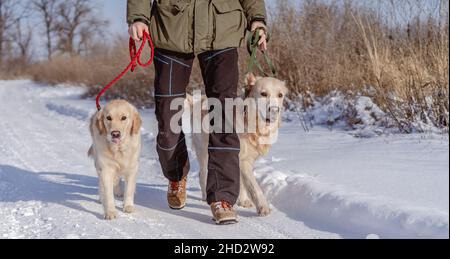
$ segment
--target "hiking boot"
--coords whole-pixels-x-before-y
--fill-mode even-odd
[[[232,205],[229,203],[225,201],[220,201],[222,202],[215,202],[211,204],[211,208],[213,216],[213,220],[217,223],[215,224],[221,225],[234,224],[238,222],[237,218],[237,214]]]
[[[168,204],[170,208],[176,210],[180,210],[184,208],[186,203],[187,195],[186,191],[187,177],[183,177],[182,181],[176,182],[170,181],[169,184],[167,196]]]

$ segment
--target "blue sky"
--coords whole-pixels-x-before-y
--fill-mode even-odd
[[[127,33],[126,14],[126,0],[93,0],[100,8],[99,9],[101,12],[102,16],[110,22],[110,26],[109,30],[113,33],[117,33],[122,34]]]

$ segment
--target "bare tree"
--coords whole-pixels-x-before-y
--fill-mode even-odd
[[[58,48],[61,52],[70,54],[72,56],[88,52],[90,45],[95,37],[102,34],[103,32],[102,28],[108,24],[107,21],[101,19],[96,16],[95,10],[88,0],[75,0],[73,1],[66,1],[59,4],[57,9],[58,16],[58,20],[56,24],[56,28],[58,36]]]
[[[17,10],[21,10],[20,1],[12,0],[0,0],[0,66],[3,65],[4,58],[6,54],[5,48],[6,44],[10,39],[8,36],[8,34],[12,28],[13,30],[15,26],[25,16]]]
[[[54,49],[53,44],[53,34],[56,30],[56,20],[57,12],[56,7],[59,0],[33,0],[31,3],[42,21],[44,26],[46,39],[47,57],[48,60],[51,60],[53,53]]]
[[[23,64],[28,64],[30,60],[30,56],[32,39],[32,31],[30,27],[29,27],[25,30],[23,30],[23,26],[21,22],[18,22],[16,25],[15,36],[14,36],[16,43],[17,41],[18,49],[18,53],[17,53],[19,61]]]

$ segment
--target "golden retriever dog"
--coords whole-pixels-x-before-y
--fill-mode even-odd
[[[90,122],[90,131],[93,143],[87,154],[95,160],[95,166],[99,179],[99,194],[100,200],[104,208],[104,215],[105,219],[110,220],[117,218],[114,196],[120,197],[124,197],[124,204],[123,211],[131,214],[134,210],[134,196],[136,188],[136,179],[138,172],[140,152],[141,152],[141,118],[136,108],[129,103],[123,100],[116,100],[109,103],[102,109],[93,115]],[[122,190],[120,183],[122,178],[125,182],[125,191]]]
[[[247,107],[247,114],[254,114],[254,116],[245,116],[244,120],[247,126],[251,121],[257,125],[255,132],[239,133],[241,149],[240,152],[240,168],[241,172],[240,189],[240,194],[238,200],[238,205],[247,208],[255,206],[259,216],[267,216],[270,212],[270,208],[267,199],[257,181],[253,172],[255,162],[260,158],[268,153],[272,145],[276,140],[281,122],[281,112],[283,109],[284,98],[288,92],[284,82],[274,78],[266,77],[256,77],[252,74],[247,74],[246,79],[247,85],[245,99],[250,98],[257,100],[266,100],[269,105],[264,107],[265,112],[260,112],[258,108],[251,106]],[[209,135],[204,132],[199,134],[192,134],[192,144],[198,160],[200,168],[200,184],[202,191],[202,199],[206,201],[207,166],[208,168],[208,147]],[[194,101],[191,96],[187,100],[188,105],[193,105]],[[207,116],[204,112],[201,117]],[[205,97],[201,102],[206,102]],[[257,111],[250,111],[255,108]]]

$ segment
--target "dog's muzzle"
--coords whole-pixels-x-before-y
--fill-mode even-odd
[[[279,119],[279,115],[281,110],[278,106],[269,106],[267,110],[265,116],[262,114],[261,114],[263,118],[266,122],[267,123],[274,123]]]
[[[119,131],[113,131],[111,132],[112,142],[116,144],[120,144],[121,140],[121,132]]]

